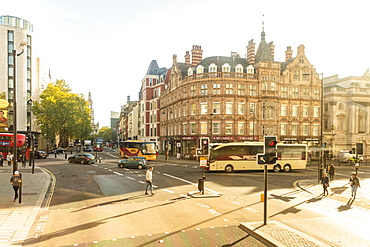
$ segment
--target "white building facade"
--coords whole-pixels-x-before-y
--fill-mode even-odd
[[[33,25],[24,19],[12,16],[0,16],[0,92],[10,104],[7,116],[9,123],[9,131],[13,131],[13,113],[14,91],[13,84],[15,75],[16,87],[17,117],[17,130],[25,132],[29,130],[31,121],[31,107],[28,100],[32,98],[33,88],[35,88],[35,84],[33,79],[35,70],[35,61],[32,50],[32,42]],[[17,51],[15,57],[13,55],[13,50]]]
[[[324,96],[324,141],[330,153],[335,155],[340,151],[350,151],[354,148],[356,148],[356,143],[360,143],[362,147],[364,155],[370,155],[370,73],[368,69],[362,76],[353,76],[341,78],[337,75],[326,77],[324,81],[325,85]]]

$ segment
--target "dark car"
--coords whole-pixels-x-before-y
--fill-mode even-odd
[[[49,150],[49,153],[64,153],[65,151],[65,149],[60,147],[56,148],[54,148]]]
[[[35,158],[38,159],[45,159],[48,155],[46,152],[42,151],[35,151]]]
[[[118,166],[121,168],[134,168],[143,169],[148,167],[148,163],[145,158],[146,157],[133,156],[132,157],[122,160],[121,159],[118,163]]]
[[[68,158],[68,162],[71,163],[89,164],[94,164],[95,160],[95,156],[89,153],[78,153],[78,154],[71,156]]]

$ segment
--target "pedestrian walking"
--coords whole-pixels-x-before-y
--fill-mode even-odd
[[[14,199],[14,203],[18,197],[18,191],[21,184],[21,180],[20,176],[19,171],[15,171],[13,176],[11,177],[10,182],[13,187],[15,194]]]
[[[20,158],[21,158],[22,166],[22,167],[26,167],[26,158],[25,154],[22,154]]]
[[[323,173],[323,175],[321,181],[321,182],[323,186],[323,193],[324,197],[326,195],[328,195],[328,189],[327,189],[329,186],[329,179],[327,175],[327,173]]]
[[[4,157],[2,153],[0,151],[0,166],[3,166]]]
[[[351,191],[351,197],[356,198],[356,196],[357,188],[361,186],[360,185],[359,178],[358,178],[356,173],[353,173],[349,180],[350,181]]]
[[[146,184],[147,182],[146,186],[145,195],[148,195],[148,188],[150,188],[151,194],[154,195],[153,190],[152,174],[153,168],[154,167],[150,166],[147,171],[146,174]]]
[[[8,166],[11,166],[13,160],[13,156],[12,153],[8,153],[8,154],[6,158],[8,162]]]
[[[329,168],[329,177],[330,181],[333,181],[335,173],[335,169],[334,164],[331,164]]]

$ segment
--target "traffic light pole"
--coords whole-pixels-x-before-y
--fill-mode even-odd
[[[267,194],[268,180],[267,171],[268,173],[267,166],[269,165],[265,164],[264,167],[264,225],[267,225]]]
[[[267,225],[267,200],[268,180],[268,164],[276,164],[277,156],[277,137],[275,136],[264,136],[264,155],[266,163],[265,162],[264,169],[264,225]]]

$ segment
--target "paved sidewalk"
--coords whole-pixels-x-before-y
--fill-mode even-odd
[[[0,246],[22,246],[22,244],[26,238],[40,210],[42,210],[42,206],[48,189],[51,182],[51,176],[43,169],[35,167],[35,173],[32,175],[31,167],[27,166],[24,168],[20,166],[19,170],[22,175],[22,182],[23,180],[21,202],[20,204],[18,199],[16,202],[13,201],[14,197],[14,191],[10,183],[10,179],[12,175],[13,169],[12,167],[6,165],[0,168],[0,237]]]
[[[239,227],[246,232],[268,246],[279,246],[277,247],[286,246],[315,246],[319,247],[328,245],[314,238],[307,233],[295,229],[281,222],[275,221],[269,221],[267,225],[263,225],[263,222],[255,222],[241,223]],[[370,195],[366,192],[370,191],[370,179],[364,179],[360,180],[361,188],[358,187],[356,199],[351,198],[351,192],[348,179],[342,180],[335,180],[330,182],[329,196],[322,197],[323,188],[321,184],[317,183],[316,178],[311,180],[300,180],[295,183],[295,187],[304,191],[318,198],[329,198],[346,204],[339,207],[337,211],[345,211],[352,208],[355,208],[365,213],[369,213],[370,207]],[[328,230],[328,234],[330,234],[330,230]],[[329,245],[333,247],[337,245]]]

